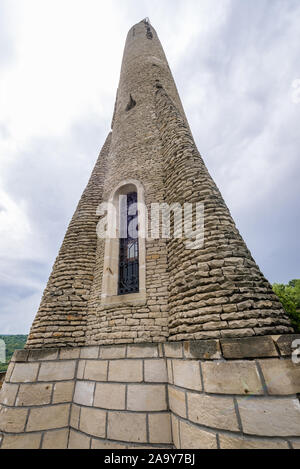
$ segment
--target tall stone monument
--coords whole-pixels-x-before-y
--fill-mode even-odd
[[[0,443],[2,448],[199,448],[300,448],[300,367],[296,348],[298,340],[280,303],[254,261],[196,147],[164,52],[154,29],[146,19],[130,29],[126,42],[111,129],[68,228],[30,332],[25,350],[14,352],[0,396]],[[114,228],[104,237],[102,227]]]

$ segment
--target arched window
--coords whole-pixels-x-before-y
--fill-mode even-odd
[[[139,253],[138,230],[137,196],[137,192],[131,192],[121,197],[119,207],[120,205],[120,231],[119,254],[119,270],[118,293],[120,295],[139,292]]]
[[[103,306],[125,304],[132,305],[143,305],[146,301],[146,256],[145,245],[147,213],[144,201],[144,189],[141,183],[136,180],[129,179],[121,182],[114,190],[107,201],[114,206],[114,220],[112,224],[115,225],[117,236],[108,237],[105,241],[101,303]]]

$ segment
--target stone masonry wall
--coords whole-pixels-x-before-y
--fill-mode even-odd
[[[290,356],[292,341],[300,337],[287,335],[234,339],[190,341],[159,344],[137,344],[17,351],[10,364],[0,396],[0,448],[92,448],[97,449],[168,448],[199,449],[222,448],[265,448],[300,449],[300,366],[293,363]]]
[[[156,98],[157,121],[162,145],[162,157],[165,179],[165,200],[168,204],[189,202],[194,204],[194,218],[196,202],[204,203],[204,246],[199,249],[187,249],[184,244],[186,239],[168,239],[168,268],[170,277],[169,300],[169,340],[203,339],[207,338],[238,337],[287,333],[293,332],[289,320],[271,286],[259,269],[241,237],[218,189],[208,172],[195,144],[190,131],[185,121],[161,83],[157,83]]]

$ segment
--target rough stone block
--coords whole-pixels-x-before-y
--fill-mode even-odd
[[[18,395],[16,401],[16,406],[24,406],[43,405],[51,403],[52,388],[52,384],[46,383],[40,384],[42,383],[36,383],[34,384],[26,384],[20,385]]]
[[[146,414],[127,413],[113,412],[108,412],[108,438],[114,440],[126,441],[131,442],[141,442],[145,443],[147,441],[146,422]]]
[[[266,436],[300,436],[300,404],[298,399],[286,398],[271,399],[269,398],[251,398],[238,398],[238,404],[244,432],[251,435]]]
[[[289,359],[272,359],[268,360],[260,360],[259,363],[261,367],[265,380],[269,394],[278,395],[288,395],[300,393],[300,364],[295,364]]]
[[[125,409],[125,397],[126,385],[115,383],[97,383],[96,386],[94,402],[94,406],[106,409],[122,410]]]
[[[158,356],[158,351],[157,344],[138,344],[136,345],[127,345],[127,358],[157,358]]]
[[[1,449],[39,449],[42,435],[41,433],[37,433],[35,434],[31,434],[9,435],[4,435],[4,438],[2,444]]]
[[[81,349],[80,354],[80,358],[85,359],[97,359],[99,355],[99,347],[97,346],[91,346],[89,347],[85,347]]]
[[[144,365],[145,381],[152,382],[158,382],[163,383],[167,382],[167,374],[166,363],[164,359],[160,359],[154,360],[148,359],[150,360],[145,360]]]
[[[185,357],[188,358],[211,360],[220,359],[221,357],[221,351],[220,347],[219,340],[202,340],[204,341],[198,340],[199,341],[190,341],[184,342],[184,349]]]
[[[96,360],[87,360],[84,372],[84,380],[103,381],[107,381],[107,375],[108,361]]]
[[[36,380],[39,367],[39,364],[35,363],[15,363],[13,371],[10,380],[10,382],[19,382],[24,383],[29,382],[33,382]]]
[[[173,377],[172,360],[171,359],[167,359],[167,368],[168,382],[169,384],[173,384],[174,380],[173,381]]]
[[[69,415],[70,411],[70,404],[64,404],[60,405],[52,405],[44,407],[30,409],[29,419],[27,424],[26,431],[36,431],[45,430],[56,429],[68,426]]]
[[[29,362],[36,361],[47,361],[56,360],[58,357],[58,349],[52,349],[48,348],[50,349],[29,350],[28,360]]]
[[[26,421],[27,417],[28,411],[27,409],[13,408],[2,407],[0,410],[0,431],[4,431],[10,433],[20,433],[24,431]]]
[[[171,422],[172,430],[173,442],[175,446],[176,449],[179,449],[181,445],[180,446],[179,431],[179,420],[175,415],[171,413]]]
[[[298,439],[296,440],[291,440],[291,442],[293,449],[297,450],[298,448],[300,451],[300,440]]]
[[[193,422],[218,429],[223,429],[233,431],[239,431],[238,423],[234,405],[233,398],[221,397],[215,397],[202,394],[190,393],[187,394],[188,404],[188,419]]]
[[[79,432],[75,431],[71,429],[70,432],[68,448],[71,449],[89,449],[90,447],[91,438]]]
[[[70,360],[68,361],[53,362],[47,363],[42,363],[41,366],[38,377],[38,381],[58,381],[65,380],[74,379],[75,375],[75,371],[76,361]]]
[[[92,406],[93,404],[93,400],[95,385],[96,384],[92,382],[88,382],[81,381],[77,382],[76,382],[73,402],[79,404],[87,406]]]
[[[79,360],[78,364],[77,373],[77,379],[83,379],[84,375],[85,366],[86,364],[86,360]]]
[[[122,345],[120,346],[106,346],[100,347],[100,358],[103,359],[118,359],[125,358],[126,354],[126,345]]]
[[[248,395],[253,394],[263,394],[263,388],[255,362],[241,361],[231,361],[229,362],[207,362],[202,364],[202,368],[204,381],[204,389],[206,393],[227,394],[244,394]]]
[[[129,382],[139,382],[143,381],[143,365],[142,360],[136,360],[132,359],[130,360],[114,360],[109,363],[109,370],[108,381]]]
[[[69,433],[69,429],[63,429],[59,430],[49,431],[44,434],[42,449],[66,449],[67,447]]]
[[[13,406],[14,405],[16,396],[18,391],[19,385],[15,384],[5,383],[3,383],[2,388],[0,394],[0,404],[4,404],[9,406]]]
[[[79,420],[81,407],[74,404],[72,404],[71,407],[70,426],[76,429],[80,428],[79,427]]]
[[[79,429],[85,433],[91,435],[104,438],[106,430],[105,425],[106,427],[106,413],[105,411],[93,408],[88,408],[82,407],[80,415],[80,424]]]
[[[200,373],[200,364],[198,361],[186,360],[173,360],[173,374],[174,384],[177,386],[195,390],[201,391],[202,387]]]
[[[186,403],[185,392],[179,390],[171,386],[168,386],[169,404],[171,411],[180,416],[184,418],[186,418]]]
[[[183,346],[181,342],[177,343],[165,343],[164,346],[165,357],[170,358],[182,358],[183,356]]]
[[[279,349],[281,356],[291,356],[292,353],[295,348],[292,347],[293,342],[297,340],[300,340],[300,334],[289,334],[291,335],[272,336],[273,340],[275,341],[277,346]],[[299,348],[299,345],[296,347]]]
[[[28,358],[29,352],[29,350],[22,349],[20,350],[15,350],[13,355],[11,359],[12,362],[26,362]]]
[[[278,355],[277,351],[271,336],[265,336],[263,337],[247,337],[239,339],[221,339],[221,345],[224,358],[236,359],[247,358],[277,357]]]
[[[60,351],[60,359],[63,360],[74,359],[78,359],[80,355],[80,348],[65,348],[67,349],[62,348]]]
[[[289,449],[288,443],[285,441],[266,439],[255,439],[229,436],[229,435],[220,434],[219,437],[220,445],[220,449]]]
[[[172,443],[171,426],[171,421],[169,413],[165,413],[161,414],[149,414],[149,439],[150,443],[157,443],[162,444],[166,443],[167,444]]]
[[[54,403],[61,403],[72,402],[75,383],[74,381],[68,381],[66,382],[59,382],[54,384],[53,404]]]
[[[217,449],[217,444],[216,435],[203,430],[193,425],[190,425],[186,423],[181,421],[180,424],[181,448],[184,449]]]
[[[140,411],[159,411],[167,409],[166,394],[166,389],[165,385],[158,385],[141,384],[137,385],[128,385],[127,398],[127,407],[129,410]]]

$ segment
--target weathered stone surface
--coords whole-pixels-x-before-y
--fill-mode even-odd
[[[184,352],[186,358],[192,358],[203,359],[207,360],[211,359],[213,360],[221,358],[221,352],[220,345],[218,340],[204,340],[202,341],[199,340],[195,341],[190,341],[184,342]]]
[[[84,373],[84,379],[87,380],[101,381],[105,381],[107,380],[107,376],[108,362],[104,360],[86,360],[86,363]]]
[[[261,367],[267,387],[269,394],[279,395],[300,394],[300,364],[294,364],[291,359],[270,359],[268,360],[260,360],[259,363]]]
[[[202,390],[202,387],[200,373],[200,364],[198,361],[186,360],[173,360],[173,374],[174,384],[177,386],[200,391]]]
[[[71,429],[70,432],[68,448],[71,449],[88,449],[90,448],[91,438],[79,432],[75,431]]]
[[[282,440],[260,439],[254,439],[229,436],[230,435],[220,434],[219,437],[220,445],[220,449],[279,449],[289,449],[288,443]]]
[[[284,356],[291,356],[292,353],[295,348],[299,348],[300,347],[299,343],[294,347],[292,346],[295,341],[300,341],[300,334],[289,334],[291,335],[272,336],[275,341],[279,349],[281,355]]]
[[[76,429],[80,428],[79,427],[79,423],[80,411],[81,407],[74,404],[72,404],[71,407],[70,426]]]
[[[140,385],[128,385],[127,398],[127,407],[129,410],[140,411],[158,411],[167,410],[166,393],[166,387],[162,385],[138,384]]]
[[[79,404],[87,406],[92,406],[93,404],[93,400],[95,385],[95,383],[91,382],[78,381],[75,386],[75,390],[73,402]]]
[[[238,423],[233,400],[234,399],[225,397],[216,397],[204,395],[205,394],[187,393],[188,411],[188,419],[199,424],[218,429],[223,429],[233,431],[239,431]]]
[[[100,347],[100,358],[103,359],[110,359],[125,358],[126,354],[126,344],[122,346],[104,347]]]
[[[59,382],[54,384],[53,402],[54,404],[59,403],[61,403],[72,402],[74,390],[75,382],[71,381],[67,381],[69,382]]]
[[[217,449],[216,435],[203,430],[194,426],[181,421],[180,424],[181,446],[182,449]]]
[[[44,434],[42,449],[66,449],[68,441],[69,431],[68,429],[61,429],[63,430],[59,430],[49,431]]]
[[[300,436],[300,404],[298,399],[286,398],[271,399],[269,398],[238,398],[238,405],[244,432],[251,435],[268,436],[273,436],[277,437],[284,436]]]
[[[80,354],[80,358],[85,359],[97,359],[99,355],[99,347],[95,346],[96,347],[86,347],[82,349]]]
[[[300,449],[300,439],[295,439],[297,440],[291,440],[292,445],[293,449]]]
[[[7,383],[4,382],[0,393],[0,404],[4,404],[9,406],[13,406],[14,405],[19,386],[17,384],[13,384]]]
[[[182,358],[183,356],[183,347],[182,343],[166,343],[165,342],[164,347],[165,356],[169,358]]]
[[[10,435],[5,435],[2,442],[1,449],[39,449],[42,434],[41,433],[37,433],[36,434],[32,434]]]
[[[255,394],[263,394],[263,388],[255,362],[241,361],[231,362],[207,362],[202,364],[203,377],[204,381],[204,389],[206,393],[227,394],[244,394],[248,395]]]
[[[76,362],[72,360],[64,361],[46,363],[42,363],[41,366],[38,377],[38,381],[58,381],[65,380],[74,379],[75,375],[75,370]]]
[[[247,358],[275,357],[279,355],[278,354],[271,336],[266,336],[264,337],[251,337],[239,339],[221,339],[221,345],[224,358],[236,359]]]
[[[58,357],[58,349],[43,349],[39,350],[33,350],[29,351],[28,358],[28,362],[35,361],[43,361],[48,360],[46,361],[56,360]]]
[[[157,358],[158,356],[158,349],[156,344],[141,344],[137,345],[128,345],[127,348],[127,358]]]
[[[79,358],[80,354],[80,349],[78,348],[69,348],[63,349],[63,347],[60,351],[60,359],[64,360],[71,359],[75,359]]]
[[[30,409],[28,421],[26,428],[27,431],[34,431],[54,429],[58,428],[67,427],[69,418],[70,408],[70,404],[63,404],[59,405],[54,405],[43,407]]]
[[[96,386],[94,402],[94,406],[106,409],[122,410],[125,409],[125,396],[126,386],[121,384],[107,383],[97,383]]]
[[[39,367],[39,364],[35,363],[15,363],[13,371],[10,380],[10,382],[20,382],[22,383],[33,382],[36,380]]]
[[[20,385],[18,395],[16,401],[16,406],[24,406],[43,405],[51,403],[52,388],[52,384],[46,383],[36,383],[34,384],[28,384]]]
[[[166,364],[165,360],[161,359],[151,360],[145,360],[144,365],[144,367],[145,381],[162,383],[167,382],[167,373]]]
[[[28,350],[22,349],[20,350],[15,350],[13,355],[11,359],[12,362],[26,362],[28,358],[29,352]]]
[[[92,439],[91,449],[108,449],[106,450],[113,449],[111,450],[118,449],[126,449],[126,445],[124,445],[109,441],[110,440],[102,440]]]
[[[172,412],[171,415],[171,423],[173,442],[176,449],[179,449],[181,445],[180,446],[179,429],[179,420]]]
[[[170,413],[163,413],[161,414],[149,414],[149,439],[150,443],[168,444],[172,444],[171,424]]]
[[[10,433],[20,433],[24,431],[26,421],[27,417],[28,411],[27,409],[14,408],[0,407],[0,431],[4,431]]]
[[[106,425],[106,413],[105,411],[93,408],[88,408],[82,407],[80,415],[80,422],[79,429],[85,433],[91,435],[104,438],[106,431],[105,427]]]
[[[129,382],[141,382],[143,379],[143,365],[142,360],[136,360],[132,359],[130,360],[114,360],[110,362],[109,369],[108,381]]]
[[[147,442],[146,421],[146,415],[144,414],[127,413],[113,412],[108,412],[108,438],[114,440],[126,441],[131,442]]]
[[[169,402],[170,410],[179,416],[185,418],[187,417],[186,412],[186,399],[185,392],[177,389],[171,386],[168,386],[168,390]]]

